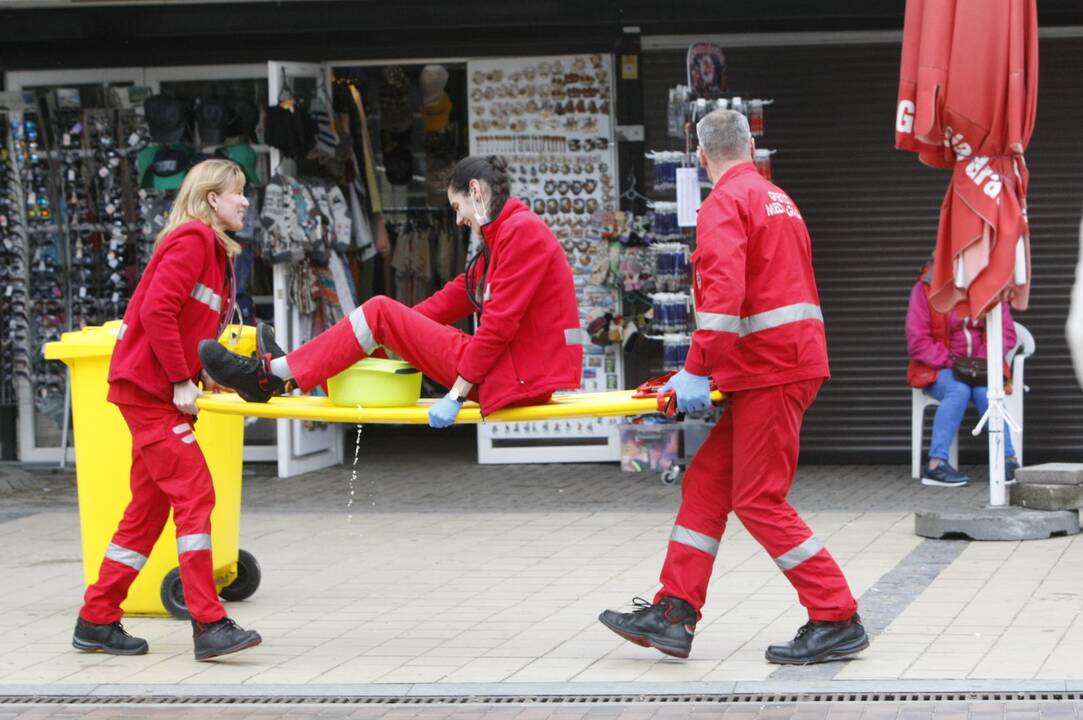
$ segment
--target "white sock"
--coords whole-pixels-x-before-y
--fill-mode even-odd
[[[283,380],[288,380],[293,378],[294,376],[288,365],[287,358],[284,354],[283,356],[272,359],[270,363],[270,372],[277,377]]]

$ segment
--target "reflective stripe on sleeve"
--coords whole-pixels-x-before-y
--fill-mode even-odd
[[[182,423],[173,427],[172,432],[178,435],[191,430],[191,426],[187,423]]]
[[[791,323],[806,320],[814,320],[823,321],[821,308],[817,305],[809,303],[799,303],[777,308],[750,316],[739,318],[735,315],[701,312],[696,313],[697,329],[702,330],[737,333],[742,337]]]
[[[774,559],[779,568],[785,572],[793,569],[802,563],[814,556],[824,548],[823,544],[816,536],[812,536],[796,547],[779,556]]]
[[[564,329],[565,343],[568,345],[578,345],[583,344],[583,331],[579,328]]]
[[[794,305],[784,306],[750,316],[741,319],[740,328],[740,335],[743,336],[778,327],[782,325],[805,320],[813,320],[824,321],[820,306],[809,303],[799,303]]]
[[[705,312],[696,312],[695,316],[696,318],[697,329],[724,332],[738,333],[740,329],[741,321],[739,317],[735,315],[731,315]]]
[[[112,543],[110,543],[107,548],[105,555],[106,558],[127,566],[137,571],[141,570],[147,562],[147,557],[137,552]]]
[[[196,283],[192,291],[191,296],[198,301],[205,304],[217,313],[221,310],[222,302],[221,296],[208,287],[200,283]]]
[[[196,436],[193,434],[189,434],[181,438],[182,442],[186,444],[191,444],[196,442]]]
[[[356,337],[361,348],[366,354],[370,354],[378,347],[363,311],[362,307],[358,307],[348,315]]]
[[[713,556],[717,555],[720,543],[720,540],[711,537],[707,535],[678,525],[674,525],[670,538],[671,541],[686,545]]]
[[[119,328],[116,337],[118,341],[122,339],[128,328],[127,323],[122,323]]]
[[[191,535],[179,536],[177,540],[178,555],[187,552],[212,549],[210,534],[189,534]]]

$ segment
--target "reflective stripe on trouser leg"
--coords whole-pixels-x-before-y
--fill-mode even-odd
[[[177,545],[178,555],[188,552],[200,550],[212,550],[211,537],[209,534],[189,534],[191,535],[179,536],[177,539]]]
[[[698,613],[705,603],[708,586],[730,508],[730,482],[732,467],[732,423],[725,413],[693,458],[682,481],[682,503],[668,544],[666,556],[660,575],[661,587],[655,597],[655,603],[663,596],[676,596],[688,602]]]
[[[79,614],[86,621],[97,624],[108,624],[120,620],[122,616],[120,606],[126,598],[130,587],[147,561],[146,555],[111,542],[107,548],[100,567],[97,581],[89,586],[84,593],[84,603]]]
[[[670,541],[680,543],[701,551],[712,556],[716,556],[720,545],[720,540],[679,525],[675,525],[671,533]]]
[[[784,573],[797,567],[802,563],[809,560],[825,547],[817,537],[813,536],[785,553],[773,558],[776,564]]]
[[[226,613],[220,602],[214,579],[214,567],[212,553],[209,549],[187,551],[179,556],[180,573],[187,607],[192,617],[201,622],[213,622],[225,617]]]
[[[365,309],[364,304],[351,312],[348,317],[358,343],[362,350],[366,355],[371,354],[374,349],[378,346],[365,313]]]
[[[142,554],[115,544],[109,543],[104,557],[127,566],[138,572],[144,567],[147,561],[147,557]]]

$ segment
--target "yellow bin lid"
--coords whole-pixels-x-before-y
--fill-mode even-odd
[[[77,331],[63,333],[60,340],[47,343],[44,347],[44,358],[52,360],[61,360],[67,362],[71,360],[95,357],[106,357],[110,356],[116,341],[116,336],[122,323],[120,320],[112,320],[100,326],[89,326]]]
[[[122,321],[113,319],[100,326],[88,326],[80,330],[63,333],[60,340],[48,343],[44,347],[44,357],[48,359],[66,361],[85,358],[111,356]],[[248,357],[256,352],[255,327],[230,325],[226,329],[219,340],[228,348]]]

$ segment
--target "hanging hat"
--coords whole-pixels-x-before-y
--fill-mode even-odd
[[[426,65],[421,72],[419,82],[422,94],[422,105],[428,105],[438,102],[445,91],[449,75],[447,70],[441,65]]]
[[[179,141],[184,135],[188,119],[188,108],[184,103],[176,99],[163,95],[156,95],[147,98],[144,104],[144,111],[152,140],[157,143],[171,143]]]
[[[227,137],[241,137],[248,141],[255,138],[255,131],[259,118],[259,113],[256,105],[248,100],[240,98],[230,98],[226,100],[227,114],[227,122],[226,133]]]
[[[150,189],[169,190],[179,189],[187,171],[192,165],[194,154],[190,147],[180,144],[166,146],[152,145],[145,148],[137,154],[136,161],[141,187]]]
[[[196,110],[196,116],[200,139],[204,145],[218,145],[222,143],[226,135],[227,121],[227,108],[225,102],[215,99],[204,99],[198,106]]]
[[[400,144],[388,151],[384,152],[383,159],[387,179],[390,184],[400,186],[409,184],[413,177],[413,156],[409,146]]]
[[[452,103],[447,93],[441,93],[440,97],[433,103],[426,103],[422,108],[421,113],[426,132],[431,133],[439,133],[447,130],[450,123],[450,115],[452,108]]]
[[[242,143],[241,144],[227,145],[219,148],[216,152],[216,156],[234,161],[243,169],[247,183],[252,186],[259,187],[262,183],[258,170],[258,155],[250,145]]]
[[[390,66],[383,69],[383,80],[379,92],[379,100],[381,128],[393,132],[402,132],[410,129],[412,122],[412,115],[409,100],[410,85],[408,77],[401,66]]]

